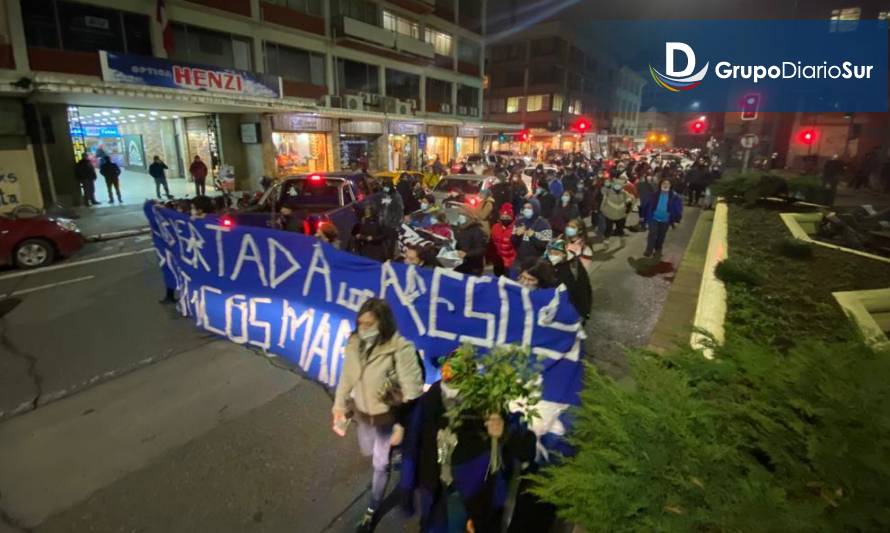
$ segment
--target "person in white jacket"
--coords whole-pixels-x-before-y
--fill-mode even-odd
[[[398,333],[395,318],[386,301],[374,298],[366,301],[359,310],[357,316],[357,328],[348,341],[345,350],[342,370],[332,410],[334,432],[344,437],[348,426],[347,414],[351,413],[357,424],[358,441],[363,455],[372,458],[373,473],[370,504],[359,525],[359,530],[369,530],[377,510],[383,498],[389,475],[390,448],[404,431],[396,422],[397,416],[394,408],[417,399],[423,392],[423,371],[414,345]]]

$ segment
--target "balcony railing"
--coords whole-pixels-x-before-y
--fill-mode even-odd
[[[393,32],[371,24],[344,16],[340,20],[338,31],[339,36],[359,39],[373,44],[430,59],[434,59],[435,53],[433,45],[415,38]]]

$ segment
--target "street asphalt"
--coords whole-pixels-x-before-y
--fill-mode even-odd
[[[342,440],[329,430],[330,393],[263,356],[207,335],[157,301],[163,294],[162,279],[147,235],[93,244],[52,270],[25,275],[11,270],[0,273],[0,331],[0,531],[105,532],[247,531],[350,532],[366,503],[369,467],[358,455],[354,434]],[[669,234],[663,260],[642,259],[646,235],[629,233],[624,239],[614,239],[608,251],[598,244],[592,278],[595,306],[588,330],[592,359],[604,371],[619,378],[627,372],[625,349],[646,345],[698,214],[690,209],[683,223]],[[377,531],[404,531],[411,527],[393,511],[381,523]]]

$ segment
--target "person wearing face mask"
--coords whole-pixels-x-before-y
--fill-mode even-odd
[[[569,298],[584,323],[589,318],[592,304],[592,291],[587,271],[577,257],[570,257],[567,250],[565,241],[557,240],[548,245],[547,260],[554,266],[557,281],[566,287]]]
[[[409,516],[419,511],[420,518],[419,531],[425,533],[474,531],[480,533],[495,533],[503,530],[505,504],[511,479],[519,473],[516,468],[501,468],[492,474],[488,472],[492,436],[496,438],[504,466],[530,463],[535,458],[536,436],[516,417],[506,412],[469,416],[456,430],[449,426],[448,411],[461,401],[460,384],[463,376],[454,371],[446,358],[440,369],[441,379],[433,384],[417,401],[408,424],[402,448],[402,466],[398,490],[402,496],[403,509]]]
[[[644,257],[650,257],[654,254],[660,257],[668,229],[681,221],[683,212],[683,200],[681,196],[672,190],[672,181],[664,179],[659,182],[659,190],[651,195],[641,212],[641,217],[648,223],[649,229],[646,249],[644,253]]]
[[[490,256],[492,260],[494,275],[499,276],[506,275],[510,270],[516,258],[516,250],[513,244],[514,218],[514,210],[510,204],[504,204],[500,209],[498,221],[492,225],[491,232],[491,251]]]
[[[396,187],[398,193],[402,201],[403,211],[406,214],[412,213],[418,210],[420,206],[420,202],[415,193],[415,180],[407,173],[402,173]]]
[[[385,178],[382,182],[382,193],[376,198],[376,204],[380,225],[383,231],[384,237],[384,254],[385,260],[389,260],[394,257],[399,228],[400,228],[404,214],[404,207],[401,196],[397,193],[393,185],[391,178]]]
[[[570,259],[576,258],[580,260],[582,265],[589,271],[592,267],[592,261],[593,251],[588,241],[586,228],[581,219],[577,219],[570,220],[566,227],[562,239],[566,244],[566,250]]]
[[[580,217],[580,213],[577,205],[574,199],[574,193],[571,189],[567,189],[562,194],[559,201],[552,211],[548,220],[554,235],[562,234],[569,220]]]
[[[478,219],[460,212],[455,229],[456,248],[463,261],[454,271],[472,275],[482,275],[484,268],[484,261],[486,250],[487,238]]]
[[[556,204],[556,199],[550,192],[548,184],[544,181],[538,183],[534,196],[540,204],[540,215],[546,219],[549,219]]]
[[[539,206],[536,200],[533,198],[524,203],[521,215],[515,223],[512,240],[517,252],[517,260],[522,262],[530,258],[538,258],[542,256],[553,235],[548,221],[539,215]]]
[[[412,228],[428,229],[437,222],[435,216],[438,211],[435,201],[435,197],[429,194],[421,198],[418,211],[413,215],[410,224]]]
[[[357,328],[348,339],[344,352],[341,374],[336,390],[332,409],[333,429],[339,436],[345,436],[349,423],[349,413],[356,422],[359,445],[363,455],[372,459],[373,472],[369,505],[359,524],[359,531],[370,531],[389,479],[391,446],[399,443],[403,431],[396,421],[408,418],[411,405],[423,393],[424,373],[415,346],[398,333],[395,317],[385,300],[372,298],[364,302],[357,314]]]
[[[611,235],[623,236],[627,216],[633,204],[634,198],[625,188],[627,181],[624,174],[620,177],[612,180],[603,188],[603,198],[601,206],[601,212],[604,218],[605,225],[604,238],[604,244],[608,246]]]

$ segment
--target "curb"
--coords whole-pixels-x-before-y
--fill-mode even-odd
[[[714,219],[709,241],[694,320],[694,331],[690,340],[692,347],[703,351],[705,358],[713,359],[713,352],[710,339],[699,331],[708,332],[716,343],[723,344],[725,337],[724,327],[727,309],[727,293],[725,285],[717,277],[715,271],[717,264],[728,257],[728,206],[724,201],[719,201],[715,208]]]
[[[114,232],[103,233],[91,235],[85,237],[85,242],[98,242],[133,236],[150,233],[151,229],[148,225],[145,227]]]

